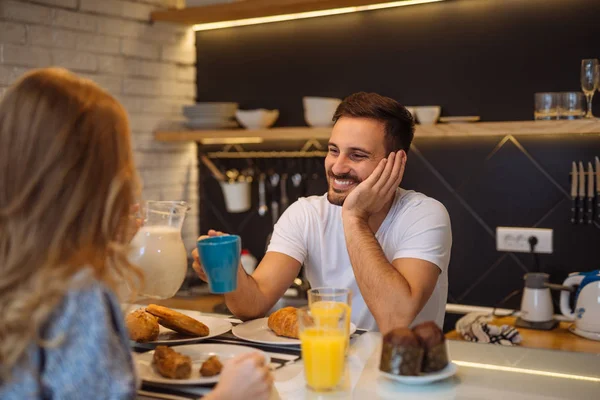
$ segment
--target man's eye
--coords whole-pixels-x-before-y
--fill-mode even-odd
[[[329,148],[329,153],[333,154],[337,154],[338,152],[338,150],[334,148]]]
[[[351,156],[353,157],[352,158],[357,160],[361,160],[366,158],[366,156],[364,155],[359,154],[355,154]]]

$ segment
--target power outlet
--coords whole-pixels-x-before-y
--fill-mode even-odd
[[[536,237],[538,242],[535,247],[535,253],[540,253],[551,254],[553,251],[553,229],[530,228],[508,227],[497,227],[496,231],[497,251],[518,252],[531,252],[531,248],[529,242],[529,237]]]

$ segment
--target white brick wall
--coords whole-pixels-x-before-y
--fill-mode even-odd
[[[114,95],[129,112],[135,158],[144,186],[143,193],[144,199],[189,201],[192,208],[184,226],[184,241],[193,248],[198,232],[198,168],[195,144],[159,143],[152,138],[154,129],[170,121],[181,120],[181,107],[194,101],[196,89],[195,82],[196,75],[194,34],[189,27],[164,23],[148,23],[151,10],[182,7],[182,0],[0,0],[0,97],[8,86],[30,69],[55,65],[71,69],[83,77],[93,80]]]

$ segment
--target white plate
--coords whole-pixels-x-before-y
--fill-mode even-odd
[[[210,338],[221,335],[231,330],[232,324],[226,320],[219,318],[206,316],[197,311],[177,309],[173,309],[205,324],[209,329],[209,335],[204,337],[192,337],[180,334],[170,329],[160,325],[159,330],[159,337],[156,341],[140,343],[130,340],[131,345],[140,346],[149,346],[154,347],[161,344],[168,345],[197,342]],[[123,306],[125,307],[123,312],[127,314],[140,308],[146,307],[142,305],[134,305],[132,306]]]
[[[422,385],[445,379],[446,379],[456,374],[458,368],[456,364],[450,362],[445,368],[437,372],[431,373],[426,373],[419,376],[404,376],[391,374],[383,371],[380,371],[382,375],[389,379],[394,380],[401,383],[411,385]]]
[[[300,340],[278,336],[268,327],[268,318],[266,317],[245,322],[232,328],[232,334],[241,339],[257,343],[281,345],[300,345]],[[352,334],[356,331],[356,327],[354,323],[351,323],[350,328],[350,334]]]
[[[449,123],[459,123],[476,122],[480,120],[480,116],[455,116],[453,117],[440,117],[439,120],[440,122]]]
[[[592,340],[600,341],[600,333],[591,332],[577,329],[573,323],[568,329],[573,333],[579,336]]]
[[[195,345],[175,346],[172,348],[178,352],[191,357],[192,361],[192,373],[190,379],[171,379],[163,377],[157,372],[152,364],[152,360],[154,351],[140,354],[135,353],[133,354],[137,372],[139,377],[144,381],[152,383],[175,385],[210,384],[218,382],[219,375],[208,377],[202,377],[199,371],[203,362],[207,360],[210,356],[216,355],[224,365],[225,364],[239,354],[254,352],[260,352],[265,358],[266,365],[270,364],[270,356],[265,352],[252,348],[238,345],[220,344],[193,344]]]

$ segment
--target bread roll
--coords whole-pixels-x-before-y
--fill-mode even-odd
[[[382,353],[380,361],[380,370],[396,375],[413,376],[419,375],[421,371],[424,354],[424,350],[418,338],[413,331],[407,328],[396,328],[385,335],[383,339]]]
[[[297,339],[299,338],[298,334],[298,330],[297,309],[293,307],[285,307],[273,313],[268,319],[268,327],[277,335]]]
[[[125,322],[130,338],[135,341],[141,343],[154,341],[158,338],[159,332],[159,326],[157,318],[147,312],[143,309],[138,309],[128,314],[125,318]]]

